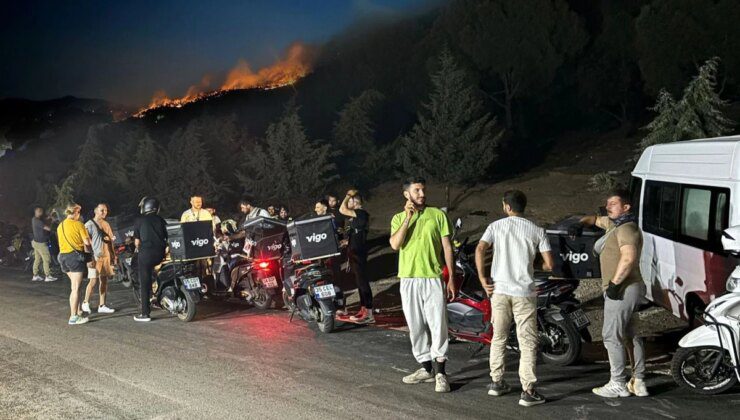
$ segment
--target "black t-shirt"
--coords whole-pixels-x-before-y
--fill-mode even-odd
[[[44,230],[45,222],[37,217],[33,217],[32,221],[33,241],[40,243],[45,243],[49,241],[50,231]]]
[[[164,254],[167,244],[167,236],[166,223],[164,219],[158,215],[154,214],[147,214],[136,219],[134,231],[134,238],[141,240],[140,249]]]
[[[350,250],[356,253],[367,253],[367,234],[369,226],[369,213],[363,209],[357,209],[355,210],[356,217],[350,219],[349,228],[349,244]]]
[[[334,216],[334,221],[336,228],[340,230],[344,228],[347,219],[344,215],[340,213],[338,209],[333,208],[329,208],[328,213]]]

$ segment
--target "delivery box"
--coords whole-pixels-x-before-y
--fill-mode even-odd
[[[333,217],[329,216],[321,216],[313,218],[291,222],[287,226],[291,248],[291,257],[293,261],[301,261],[321,259],[339,255],[340,253],[335,232]]]

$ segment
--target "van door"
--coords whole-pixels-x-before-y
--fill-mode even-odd
[[[721,249],[721,233],[728,226],[730,190],[726,188],[653,181],[646,181],[641,222],[644,233],[644,245],[641,257],[641,271],[648,286],[648,298],[669,309],[677,316],[688,318],[687,307],[701,303],[690,299],[698,299],[706,303],[723,292],[725,280],[731,271],[734,263],[730,261]]]

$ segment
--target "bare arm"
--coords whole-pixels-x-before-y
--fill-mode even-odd
[[[476,248],[475,255],[475,262],[478,273],[478,278],[481,285],[488,295],[492,295],[494,288],[492,284],[489,284],[488,280],[489,278],[485,272],[485,258],[487,250],[491,248],[491,244],[485,241],[481,240],[478,244]]]
[[[401,247],[405,241],[406,236],[411,218],[411,215],[407,213],[405,218],[398,230],[393,234],[391,236],[389,241],[391,247],[394,251],[398,251]]]
[[[620,247],[620,252],[621,256],[613,279],[611,279],[611,282],[618,285],[622,283],[627,278],[637,262],[637,248],[633,245],[624,245]]]
[[[451,301],[454,299],[457,293],[457,287],[454,280],[455,274],[454,249],[450,239],[450,235],[442,237],[442,242],[444,254],[445,262],[449,275],[449,280],[447,284],[448,299]]]
[[[135,248],[138,250],[141,244],[141,243],[140,239],[136,238],[134,240]]]
[[[552,271],[554,266],[554,261],[553,254],[551,251],[541,252],[543,259],[542,269],[545,271]]]
[[[586,226],[592,226],[596,225],[597,220],[597,216],[593,215],[589,216],[586,216],[580,219],[580,223],[581,223]]]
[[[347,205],[350,198],[350,196],[346,195],[343,200],[340,206],[339,211],[342,215],[349,217],[355,218],[357,213],[353,210],[349,209]]]

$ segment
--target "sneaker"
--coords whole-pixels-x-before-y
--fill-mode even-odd
[[[140,314],[134,316],[134,320],[138,322],[147,322],[151,321],[151,320],[150,316],[142,314]]]
[[[645,397],[649,396],[644,380],[636,378],[631,378],[627,385],[627,390],[632,394],[639,397]]]
[[[365,324],[376,323],[373,314],[369,310],[364,309],[349,318],[350,321],[360,324]]]
[[[70,317],[68,323],[70,325],[80,325],[88,322],[88,318],[77,315],[73,315],[75,316]]]
[[[413,373],[402,378],[402,382],[406,384],[416,384],[424,382],[427,383],[436,381],[431,372],[427,372],[425,368],[421,368]]]
[[[629,397],[630,393],[624,384],[616,382],[610,380],[606,385],[592,389],[593,393],[602,397],[607,398]]]
[[[47,276],[44,280],[46,282],[53,282],[59,280],[55,277],[51,276]]]
[[[529,407],[545,403],[546,401],[544,397],[538,393],[535,389],[531,389],[531,392],[523,391],[520,397],[519,404],[520,406]]]
[[[488,395],[495,396],[500,396],[505,394],[511,391],[511,388],[503,379],[497,382],[493,382],[488,385]]]
[[[107,305],[103,305],[98,307],[98,313],[110,314],[115,312],[115,309],[105,306]]]
[[[355,314],[349,317],[350,320],[354,322],[364,318],[367,312],[366,308],[362,307],[361,307],[359,311]]]
[[[31,281],[33,282],[40,281],[44,281],[44,279],[43,277],[38,275],[34,275]]]
[[[81,304],[81,308],[83,312],[90,314],[91,312],[91,310],[88,302],[84,302]]]
[[[435,386],[435,392],[440,393],[446,393],[450,392],[451,389],[446,375],[441,373],[438,373],[435,378],[436,383]]]

